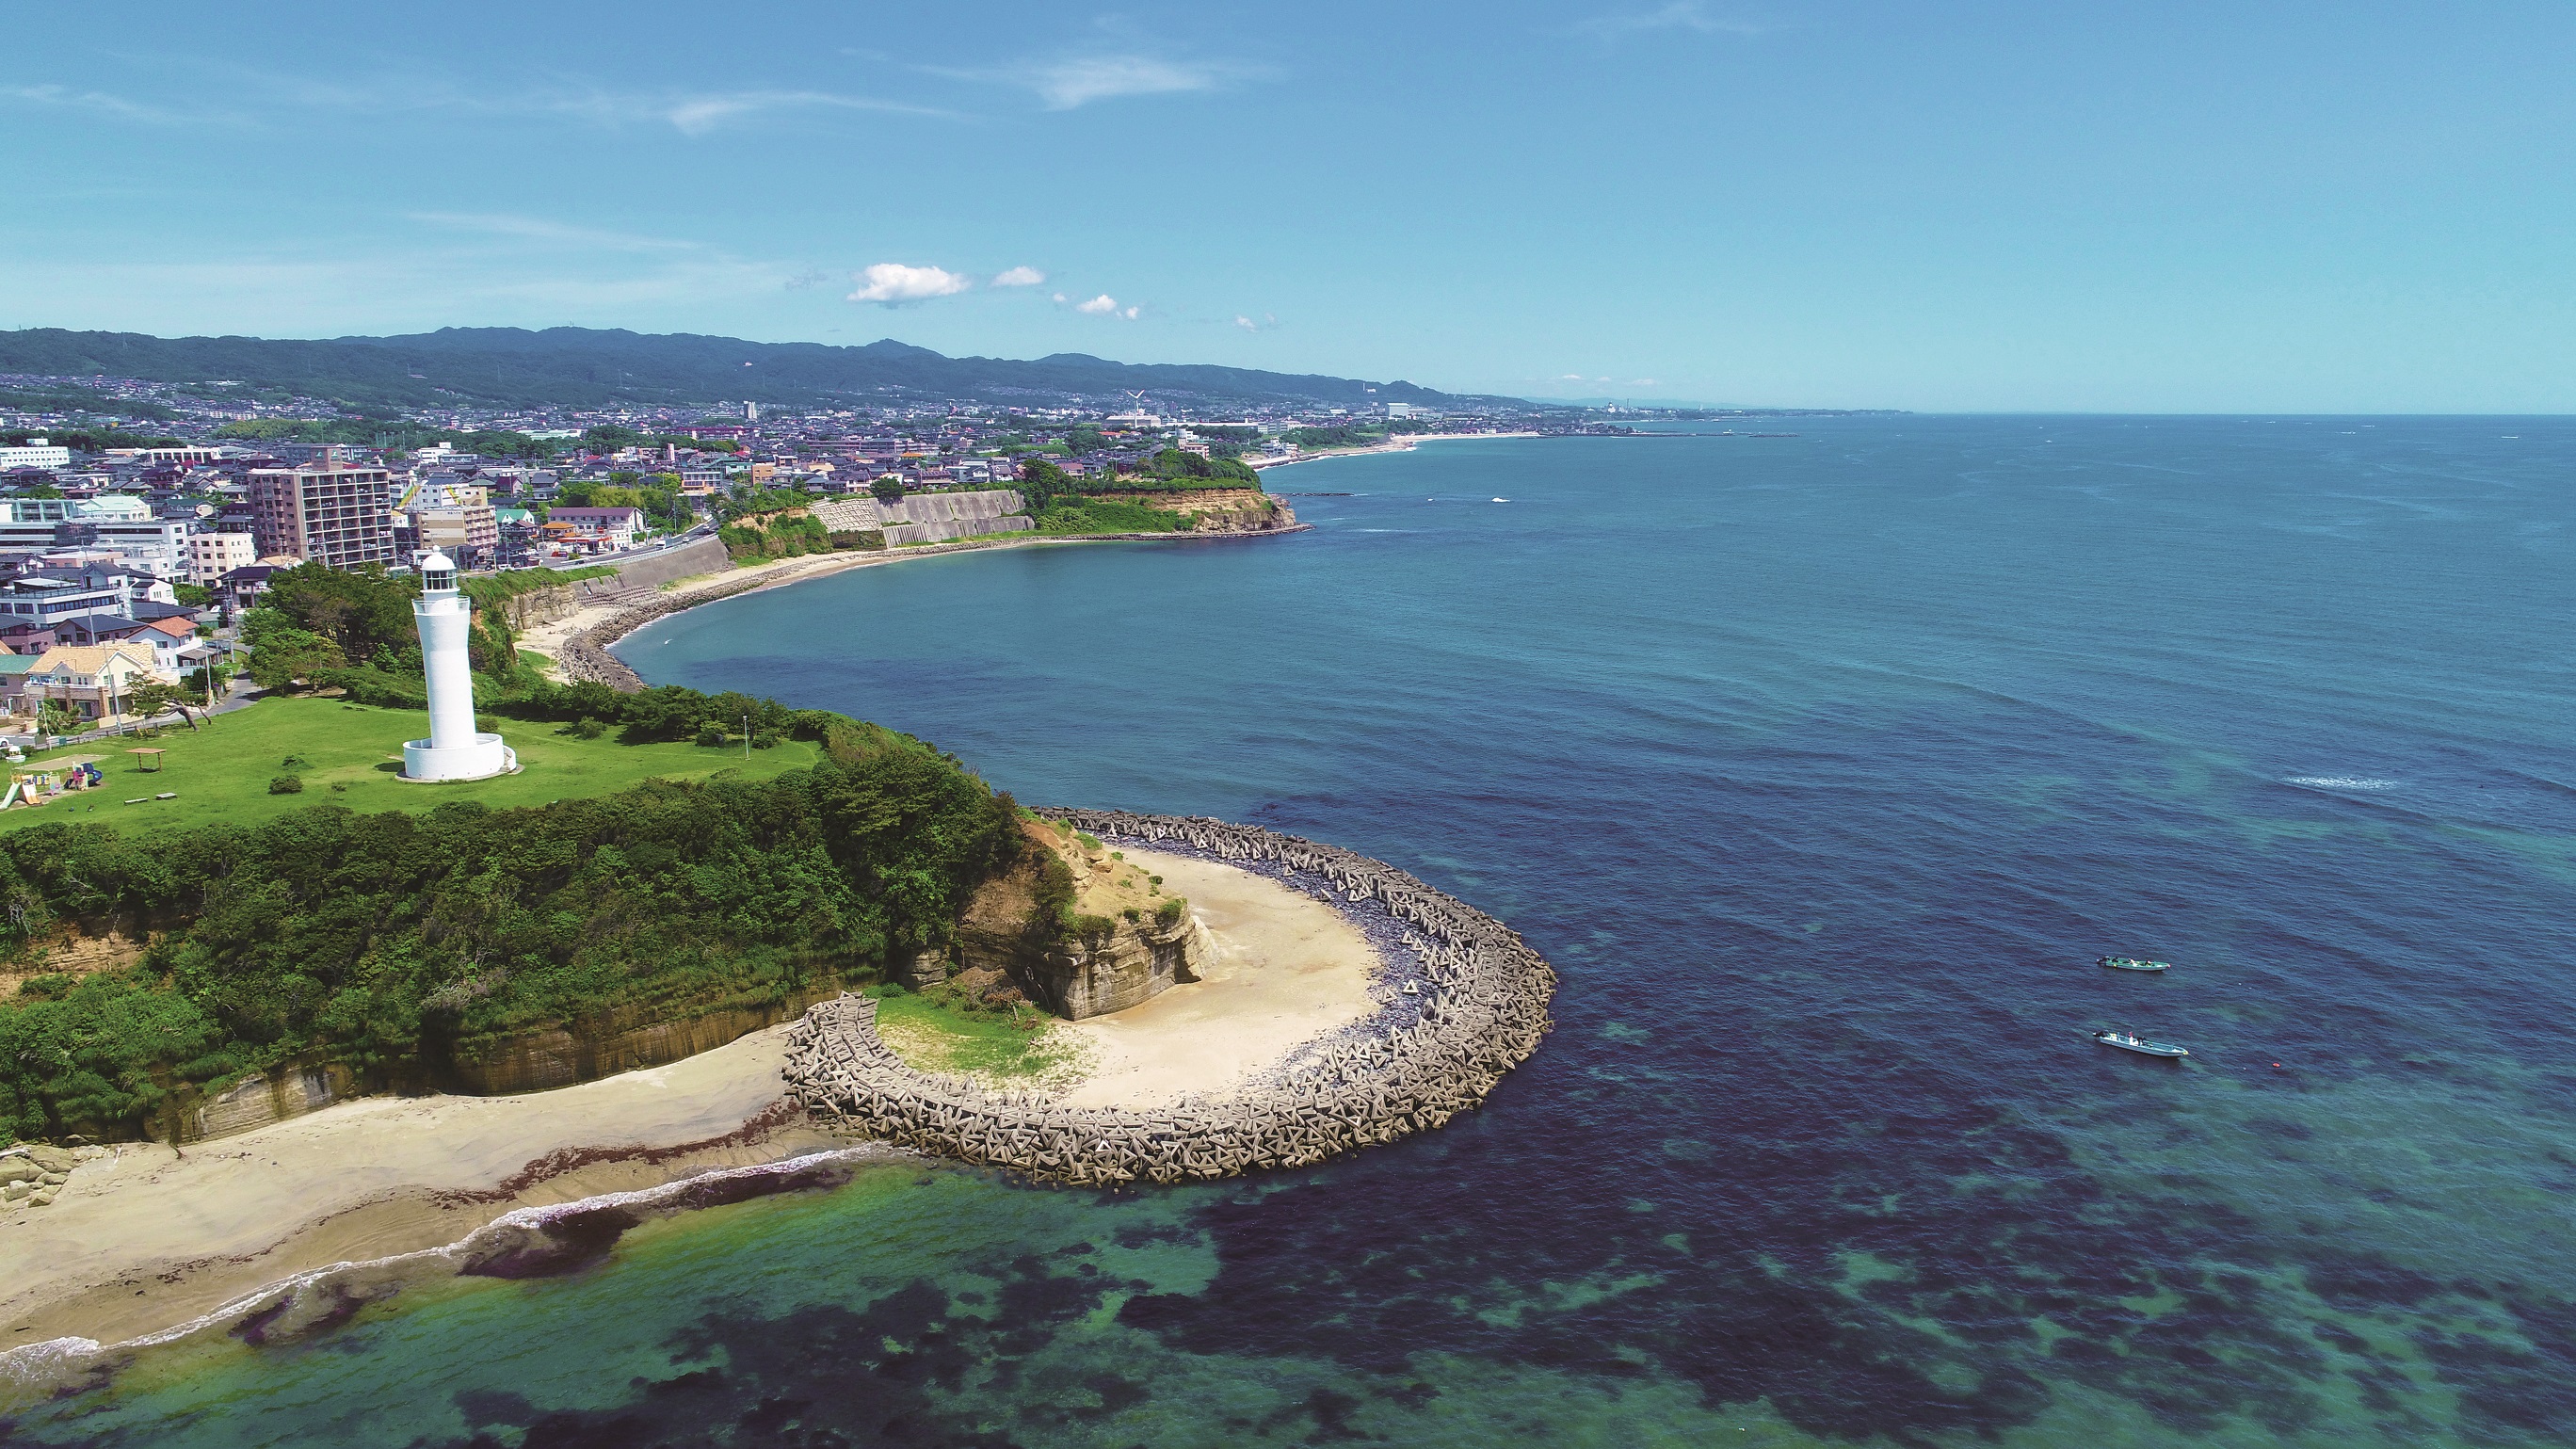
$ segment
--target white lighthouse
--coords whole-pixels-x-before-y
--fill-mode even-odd
[[[435,551],[420,561],[424,592],[413,604],[424,662],[431,727],[430,738],[404,743],[404,778],[419,781],[471,780],[507,773],[519,768],[516,756],[499,734],[476,731],[469,646],[470,603],[457,593],[455,564]]]

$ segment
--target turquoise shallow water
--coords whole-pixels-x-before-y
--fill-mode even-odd
[[[925,559],[746,598],[655,624],[622,651],[647,677],[842,708],[931,738],[1024,800],[1216,814],[1313,835],[1396,862],[1521,928],[1564,972],[1559,1031],[1483,1110],[1432,1136],[1307,1173],[1125,1196],[1033,1188],[950,1167],[864,1167],[845,1185],[640,1225],[591,1266],[553,1279],[427,1284],[298,1344],[197,1343],[143,1354],[92,1391],[21,1412],[12,1436],[30,1443],[953,1444],[1487,1443],[2556,1445],[2576,1442],[2575,758],[2568,741],[2576,425],[2562,420],[1890,419],[1799,422],[1799,436],[1453,442],[1274,473],[1314,532],[1246,543],[1071,547]],[[2083,1030],[2126,1025],[2194,1047],[2179,1068],[2098,1050]],[[2117,977],[2090,964],[2108,950],[2176,960],[2166,978]]]

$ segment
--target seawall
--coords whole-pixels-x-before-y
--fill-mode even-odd
[[[1401,941],[1419,958],[1423,993],[1410,1019],[1375,1019],[1350,1038],[1315,1045],[1267,1081],[1243,1093],[1157,1112],[1069,1108],[1036,1094],[988,1091],[967,1080],[915,1071],[893,1055],[874,1029],[875,1001],[850,995],[813,1006],[791,1034],[785,1080],[819,1126],[885,1139],[905,1147],[1075,1184],[1100,1185],[1220,1178],[1258,1169],[1306,1166],[1352,1149],[1435,1128],[1479,1104],[1507,1072],[1534,1052],[1550,1026],[1547,1010],[1556,979],[1551,967],[1509,928],[1389,865],[1336,847],[1210,819],[1051,808],[1039,813],[1098,836],[1145,845],[1175,843],[1219,859],[1267,865],[1319,881],[1348,903],[1373,902],[1403,927]]]

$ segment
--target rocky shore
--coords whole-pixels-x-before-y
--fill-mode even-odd
[[[1044,811],[1098,837],[1149,846],[1179,846],[1214,859],[1280,869],[1349,903],[1381,911],[1399,926],[1398,944],[1417,961],[1415,1011],[1380,1015],[1234,1096],[1187,1099],[1161,1112],[1074,1108],[1038,1094],[988,1091],[967,1080],[918,1072],[894,1057],[874,1030],[875,1001],[854,996],[817,1004],[790,1033],[784,1078],[818,1126],[879,1138],[905,1147],[1075,1184],[1106,1185],[1225,1177],[1260,1168],[1297,1167],[1436,1127],[1479,1104],[1508,1071],[1532,1054],[1547,1030],[1554,971],[1510,929],[1391,866],[1338,848],[1216,820],[1089,810]]]

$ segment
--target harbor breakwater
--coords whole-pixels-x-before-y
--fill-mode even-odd
[[[1182,846],[1200,855],[1306,876],[1344,903],[1379,908],[1401,926],[1400,943],[1418,958],[1416,1010],[1372,1019],[1338,1038],[1311,1044],[1243,1092],[1220,1098],[1192,1098],[1162,1109],[1071,1108],[1038,1093],[989,1090],[967,1079],[919,1072],[895,1057],[874,1029],[875,1001],[853,995],[815,1005],[792,1032],[784,1077],[817,1125],[881,1138],[907,1148],[1084,1186],[1220,1178],[1256,1169],[1305,1167],[1349,1150],[1436,1128],[1480,1103],[1509,1071],[1533,1053],[1548,1030],[1553,969],[1511,929],[1392,866],[1336,847],[1212,819],[1094,810],[1049,810],[1041,813],[1101,838],[1147,846]]]

